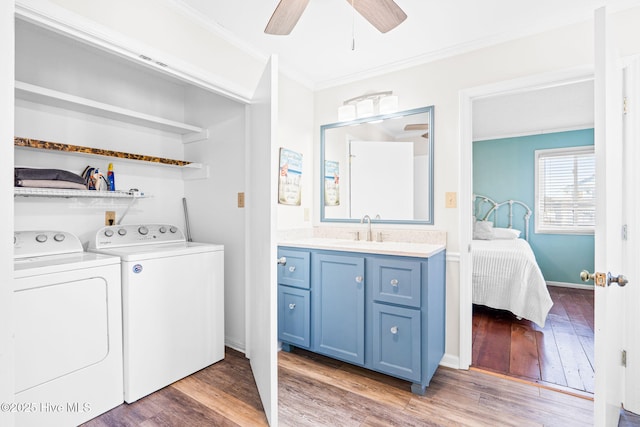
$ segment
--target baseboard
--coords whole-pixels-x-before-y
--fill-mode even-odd
[[[461,369],[460,366],[460,360],[458,356],[453,355],[449,354],[445,354],[439,364],[441,366],[454,369]]]
[[[236,342],[229,340],[225,340],[225,346],[229,347],[233,349],[246,355],[245,347],[243,343]]]
[[[563,287],[567,288],[571,288],[589,290],[594,290],[594,286],[590,284],[580,284],[563,282],[547,281],[546,282],[547,286]]]

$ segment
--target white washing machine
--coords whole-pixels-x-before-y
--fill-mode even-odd
[[[89,246],[89,250],[121,257],[123,303],[124,401],[131,403],[145,396],[224,358],[224,245],[187,242],[183,233],[179,228],[166,224],[120,225],[104,227],[97,232],[95,239]]]
[[[16,426],[74,426],[89,420],[123,403],[123,377],[120,261],[117,257],[85,252],[79,239],[71,233],[54,231],[19,231],[14,233],[14,309]]]

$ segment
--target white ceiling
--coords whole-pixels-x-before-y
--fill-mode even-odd
[[[344,83],[370,75],[425,62],[569,24],[592,19],[594,10],[604,4],[613,12],[640,4],[640,0],[538,0],[534,1],[516,0],[394,0],[409,16],[401,25],[385,34],[381,34],[358,14],[354,14],[348,0],[311,0],[294,30],[287,36],[264,35],[264,29],[279,0],[172,0],[205,20],[213,28],[231,41],[244,47],[260,57],[278,53],[281,71],[314,89],[319,89]],[[352,50],[352,29],[355,29],[355,50]]]
[[[475,141],[563,131],[579,129],[594,128],[594,84],[592,80],[587,80],[570,84],[496,96],[475,100],[473,104],[473,140]]]

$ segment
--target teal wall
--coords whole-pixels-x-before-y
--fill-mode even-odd
[[[473,193],[489,197],[498,202],[511,199],[524,201],[534,211],[535,172],[535,150],[576,146],[593,145],[594,141],[593,129],[580,130],[474,142],[473,147]],[[573,283],[580,283],[579,274],[581,270],[594,271],[594,235],[535,234],[535,211],[531,217],[529,241],[546,281]],[[514,226],[519,223],[514,213]]]

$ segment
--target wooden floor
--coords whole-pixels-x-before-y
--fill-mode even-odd
[[[529,320],[519,320],[509,312],[491,309],[481,306],[474,306],[473,323],[473,342],[472,365],[477,368],[484,369],[506,375],[587,393],[594,393],[594,304],[593,291],[549,286],[549,291],[554,302],[543,329]]]
[[[515,381],[508,380],[476,371],[462,371],[439,367],[424,397],[410,393],[410,383],[301,350],[296,349],[291,353],[279,352],[279,426],[475,426],[592,426],[593,404],[590,400]],[[241,353],[227,348],[225,360],[171,385],[130,405],[124,404],[84,425],[89,427],[120,426],[265,426],[266,422],[247,360]]]

